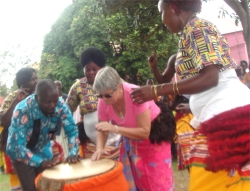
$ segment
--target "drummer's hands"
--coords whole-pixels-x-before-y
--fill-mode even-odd
[[[71,155],[73,156],[68,156],[66,160],[65,161],[65,162],[72,163],[76,163],[80,161],[80,156],[78,155]]]
[[[103,149],[97,149],[95,153],[93,154],[91,158],[93,160],[91,161],[95,161],[99,160],[102,155],[108,155],[108,153]]]
[[[46,160],[42,162],[40,166],[42,167],[40,168],[46,169],[51,167],[54,166],[60,162],[60,156],[59,155],[55,155],[51,160]]]
[[[115,132],[115,128],[114,125],[110,124],[112,123],[105,122],[101,122],[96,125],[96,130],[106,132]]]
[[[152,53],[150,57],[148,57],[148,63],[151,68],[154,68],[156,66],[157,62],[157,57],[155,53]]]
[[[154,100],[155,99],[154,95],[155,95],[153,91],[154,91],[152,87],[151,89],[151,86],[143,86],[143,87],[135,89],[133,87],[132,91],[133,90],[130,94],[131,97],[133,101],[134,102],[138,104],[141,104],[145,102],[150,100]]]

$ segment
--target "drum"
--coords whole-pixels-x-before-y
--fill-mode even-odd
[[[72,164],[64,163],[59,164],[51,168],[47,169],[37,176],[35,183],[38,191],[108,191],[106,190],[115,191],[128,191],[129,187],[124,175],[122,171],[123,167],[122,163],[118,162],[108,159],[102,159],[98,161],[91,161],[91,159],[84,159],[77,163]]]

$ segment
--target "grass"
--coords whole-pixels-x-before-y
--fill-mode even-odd
[[[175,187],[176,191],[188,191],[189,175],[187,170],[183,171],[178,171],[177,168],[177,162],[175,161],[173,161],[172,165],[174,173],[174,177]],[[9,176],[4,174],[0,174],[0,190],[3,191],[10,191],[9,178]]]
[[[0,190],[3,191],[10,191],[9,178],[9,176],[4,174],[0,174]]]

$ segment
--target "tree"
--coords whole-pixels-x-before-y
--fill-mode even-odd
[[[138,0],[134,1],[128,0],[122,0],[118,1],[114,0],[98,0],[96,4],[96,6],[102,6],[103,8],[103,12],[107,14],[118,12],[120,12],[125,15],[134,19],[133,27],[137,26],[138,22],[147,23],[147,19],[151,18],[149,17],[157,18],[157,16],[155,12],[156,11],[154,7],[157,5],[158,0]],[[243,32],[244,40],[245,40],[248,53],[248,57],[250,61],[250,0],[223,0],[236,12],[234,13],[229,13],[225,10],[221,9],[223,10],[219,13],[223,16],[226,14],[228,14],[233,18],[235,19],[235,23],[241,22],[243,28]],[[141,13],[138,8],[141,3],[146,4],[148,15],[149,16],[145,18],[141,17]],[[211,0],[201,0],[206,2]]]
[[[243,29],[243,33],[244,39],[245,40],[248,53],[248,59],[250,62],[250,0],[224,0],[235,12],[237,14],[236,16],[233,12],[229,15],[235,19],[236,26],[240,19]],[[223,11],[222,14],[228,12]]]
[[[142,85],[146,78],[152,77],[151,71],[147,65],[147,57],[152,51],[156,51],[160,56],[159,62],[164,69],[166,61],[170,55],[176,52],[178,37],[169,33],[162,24],[158,14],[157,19],[153,18],[153,14],[157,13],[155,5],[151,14],[146,23],[141,22],[121,13],[105,13],[101,5],[96,3],[96,0],[77,0],[65,10],[52,27],[51,31],[46,36],[44,40],[44,47],[42,55],[41,68],[39,74],[40,76],[54,79],[58,79],[62,81],[66,89],[71,86],[67,84],[72,84],[74,79],[79,78],[83,76],[82,72],[78,63],[78,58],[83,49],[90,46],[95,46],[103,50],[107,58],[107,64],[115,67],[123,78],[127,80],[129,75],[131,82]],[[143,3],[138,5],[137,9],[144,18],[148,17],[147,9],[153,4],[147,4]],[[131,28],[132,24],[137,24],[137,28]],[[71,70],[69,78],[66,78],[69,72],[66,68]]]
[[[9,90],[6,85],[1,82],[0,83],[0,96],[5,97],[8,95]]]
[[[12,85],[12,82],[15,77],[16,72],[20,69],[24,67],[28,67],[32,62],[35,62],[38,57],[38,55],[36,55],[36,51],[37,52],[35,47],[24,47],[23,45],[19,44],[18,45],[6,47],[4,51],[0,52],[0,74],[1,82],[6,85],[8,86]]]
[[[45,36],[44,41],[44,47],[42,53],[41,59],[40,68],[38,75],[40,79],[49,78],[49,79],[58,80],[62,81],[63,87],[63,92],[68,92],[69,88],[72,84],[74,80],[81,77],[82,71],[78,63],[78,59],[75,55],[73,50],[74,48],[71,44],[71,39],[68,34],[68,31],[73,20],[74,16],[78,12],[79,8],[73,3],[66,8],[53,25],[50,32]]]

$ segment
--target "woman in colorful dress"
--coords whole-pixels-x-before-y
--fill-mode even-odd
[[[4,153],[5,151],[8,134],[8,127],[10,126],[11,122],[12,115],[16,105],[21,101],[31,94],[34,93],[36,85],[38,81],[37,74],[36,76],[36,71],[32,68],[21,68],[16,74],[16,79],[17,85],[19,89],[9,94],[4,101],[0,109],[0,126],[4,127],[1,133],[1,149]],[[8,175],[9,173],[11,191],[17,191],[21,190],[21,186],[18,178],[11,163],[10,158],[6,155],[5,154],[6,172]]]
[[[118,134],[122,135],[122,143],[120,159],[124,166],[124,173],[128,182],[129,182],[130,190],[165,191],[170,191],[174,190],[171,154],[171,141],[173,140],[175,133],[175,122],[171,111],[164,102],[159,102],[159,108],[153,100],[140,105],[134,104],[130,96],[130,92],[135,88],[139,87],[122,81],[116,70],[110,67],[106,67],[98,71],[93,87],[99,94],[98,111],[98,117],[100,122],[95,126],[98,131],[97,138],[97,151],[92,155],[92,160],[98,160],[105,152],[104,148],[107,138],[111,134]]]
[[[236,64],[230,54],[230,50],[226,40],[217,29],[215,25],[203,19],[198,18],[195,14],[201,11],[201,0],[159,0],[158,7],[164,23],[172,33],[180,33],[179,47],[176,58],[175,66],[175,70],[182,81],[171,83],[167,83],[157,86],[145,86],[134,91],[130,94],[136,104],[140,104],[153,99],[152,93],[152,89],[156,89],[156,95],[183,94],[190,94],[190,107],[194,117],[190,123],[195,129],[193,137],[191,141],[191,155],[190,178],[189,191],[208,191],[212,190],[225,191],[249,190],[250,184],[250,142],[249,138],[250,92],[248,88],[238,80],[235,70]]]
[[[87,143],[82,143],[80,152],[83,158],[91,158],[92,154],[96,151],[96,133],[95,126],[98,122],[97,112],[97,108],[98,98],[96,97],[96,93],[92,88],[95,78],[96,74],[101,68],[105,66],[106,62],[106,58],[104,54],[100,49],[94,47],[90,47],[85,49],[82,53],[80,57],[80,63],[83,69],[85,77],[82,78],[75,81],[70,90],[66,102],[72,113],[76,111],[79,105],[79,111],[82,117],[84,129],[89,140]],[[110,135],[106,147],[106,153],[105,158],[118,159],[119,157],[119,149],[120,143],[119,145],[120,135]]]

